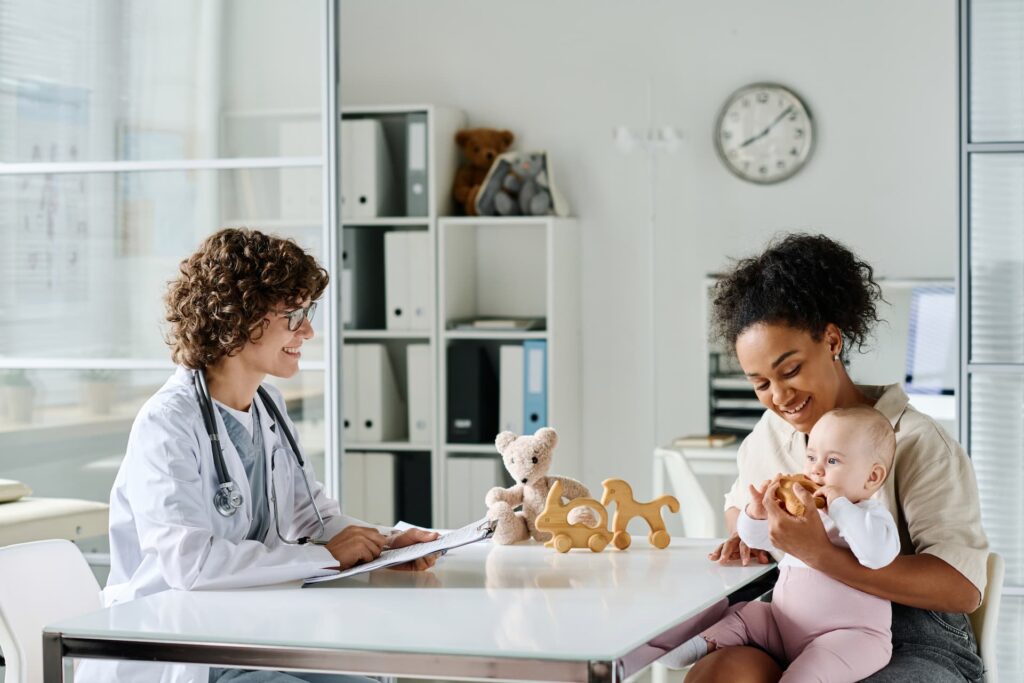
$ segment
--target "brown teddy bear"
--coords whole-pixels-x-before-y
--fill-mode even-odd
[[[499,154],[507,150],[515,138],[510,131],[485,128],[460,130],[456,135],[455,141],[461,151],[465,161],[458,169],[453,184],[453,196],[457,203],[463,208],[466,215],[476,215],[475,202],[481,186],[492,164]]]
[[[538,541],[547,541],[551,534],[536,530],[536,519],[545,506],[550,487],[556,480],[562,483],[564,497],[570,500],[581,497],[591,497],[588,489],[580,482],[572,478],[547,475],[558,438],[554,429],[541,428],[532,436],[526,435],[520,436],[508,431],[500,433],[495,440],[496,448],[501,455],[506,469],[516,482],[514,486],[508,488],[494,487],[486,494],[487,518],[498,522],[492,539],[499,544],[512,544],[532,538]],[[595,526],[597,518],[589,508],[577,508],[570,513],[570,522]],[[515,508],[521,505],[523,510],[515,513]]]

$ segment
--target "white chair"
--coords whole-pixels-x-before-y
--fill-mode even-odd
[[[990,552],[987,561],[987,578],[986,589],[980,605],[969,616],[986,670],[985,679],[990,683],[998,681],[996,651],[997,627],[1005,569],[1004,559],[997,552]]]
[[[674,494],[680,499],[682,520],[685,536],[691,538],[714,538],[716,534],[716,513],[706,493],[686,459],[679,451],[667,448],[657,448],[655,452],[655,495],[662,493],[661,476],[661,467],[667,475]]]
[[[42,630],[48,624],[100,609],[100,588],[90,568],[78,548],[68,540],[45,540],[0,548],[0,647],[6,660],[5,683],[36,683],[43,681],[42,660]]]

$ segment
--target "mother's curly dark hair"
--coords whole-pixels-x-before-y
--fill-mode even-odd
[[[875,323],[879,321],[875,302],[881,300],[881,289],[873,278],[873,267],[858,259],[846,246],[825,236],[794,233],[775,240],[758,256],[738,261],[733,269],[718,280],[714,289],[713,324],[718,335],[734,348],[737,337],[750,326],[759,323],[783,323],[809,332],[815,340],[820,340],[827,324],[834,323],[849,343],[843,344],[844,356],[848,347],[863,348]]]
[[[223,229],[207,238],[195,253],[180,264],[178,278],[170,282],[165,300],[170,328],[166,338],[174,362],[192,369],[204,368],[240,350],[247,342],[258,340],[262,335],[266,314],[274,308],[318,299],[327,286],[330,277],[317,261],[291,240],[271,236],[250,229]]]

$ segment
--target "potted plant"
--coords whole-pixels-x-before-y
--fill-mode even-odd
[[[81,382],[85,412],[95,415],[106,415],[110,414],[114,401],[116,385],[116,371],[109,369],[86,369],[81,371]]]
[[[3,414],[9,421],[20,424],[31,423],[35,392],[35,388],[29,380],[26,369],[19,368],[0,369],[0,395],[2,395],[4,409]]]

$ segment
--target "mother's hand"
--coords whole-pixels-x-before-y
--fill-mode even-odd
[[[729,538],[708,555],[709,560],[725,565],[740,561],[743,566],[748,565],[752,556],[761,564],[767,564],[773,560],[766,551],[758,549],[751,549],[740,540],[738,533],[733,533]]]
[[[777,479],[766,489],[763,501],[767,512],[769,524],[769,537],[773,546],[801,560],[810,566],[814,566],[823,553],[834,547],[828,537],[811,494],[801,486],[794,486],[793,491],[805,508],[803,514],[799,516],[789,514],[777,498],[779,483]]]

